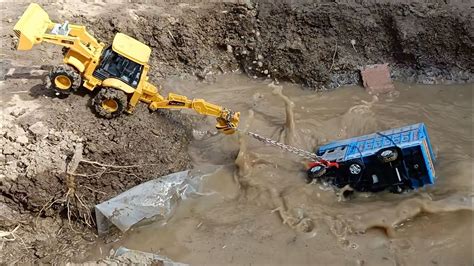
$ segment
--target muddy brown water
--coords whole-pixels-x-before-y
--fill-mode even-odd
[[[427,126],[437,158],[436,171],[438,178],[435,185],[400,195],[388,193],[369,194],[359,193],[350,200],[343,200],[337,191],[319,184],[306,184],[304,180],[303,160],[276,148],[267,146],[245,136],[206,135],[193,141],[188,151],[196,169],[218,168],[205,178],[201,188],[204,195],[182,201],[168,220],[136,228],[113,244],[101,244],[91,252],[90,258],[105,257],[111,248],[122,246],[142,251],[158,253],[177,261],[194,265],[252,265],[256,264],[305,265],[471,265],[473,261],[473,187],[472,183],[473,155],[473,100],[472,85],[436,86],[396,84],[396,92],[375,98],[357,86],[341,88],[333,91],[318,93],[303,90],[291,84],[276,85],[269,82],[252,80],[236,75],[222,76],[213,84],[196,84],[190,81],[168,81],[164,87],[192,97],[198,97],[242,111],[242,122],[240,127],[307,150],[313,150],[319,145],[331,141],[424,121]],[[209,123],[197,126],[197,130],[206,130],[214,123],[209,118]]]

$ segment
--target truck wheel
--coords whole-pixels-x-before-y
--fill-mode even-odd
[[[81,85],[82,79],[80,75],[77,70],[73,67],[68,65],[60,65],[62,66],[57,66],[52,69],[46,79],[46,86],[53,89],[58,95],[68,95],[73,92],[77,90]]]
[[[323,165],[318,165],[314,166],[307,171],[308,177],[308,178],[312,180],[313,179],[319,178],[323,176],[326,172],[326,167]]]
[[[362,172],[364,167],[358,162],[350,162],[348,169],[349,173],[350,174],[354,176],[359,176]]]
[[[404,189],[400,186],[396,185],[391,187],[390,187],[389,191],[392,193],[396,194],[400,194],[404,192]]]
[[[127,105],[127,95],[122,91],[113,88],[103,87],[93,99],[93,105],[97,114],[102,117],[109,119],[114,118],[118,116],[123,113]]]
[[[398,151],[394,148],[389,148],[381,150],[377,153],[377,158],[383,163],[388,163],[397,160],[398,156]]]

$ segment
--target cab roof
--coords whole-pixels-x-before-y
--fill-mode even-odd
[[[131,60],[143,65],[147,64],[151,53],[151,49],[150,47],[131,37],[122,33],[117,33],[114,38],[112,45],[112,49],[116,52],[126,57]]]

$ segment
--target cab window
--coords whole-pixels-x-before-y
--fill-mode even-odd
[[[120,55],[114,51],[109,47],[104,51],[99,67],[94,71],[94,76],[102,80],[109,78],[116,78],[126,83],[132,87],[136,88],[138,84],[143,67],[143,66],[124,57]]]

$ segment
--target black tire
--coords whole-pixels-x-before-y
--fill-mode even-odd
[[[93,99],[93,105],[96,112],[98,116],[109,119],[114,118],[122,114],[125,110],[127,106],[127,95],[123,91],[107,87],[103,87]]]
[[[396,186],[391,186],[389,190],[392,193],[396,194],[400,194],[404,192],[405,190],[404,188],[398,185],[394,185]]]
[[[81,76],[77,70],[73,67],[69,65],[60,65],[62,66],[57,66],[52,69],[47,77],[45,81],[46,83],[46,87],[54,90],[57,95],[68,95],[76,91],[82,85],[82,80]]]
[[[318,178],[322,177],[326,172],[326,167],[323,165],[318,165],[314,166],[307,171],[308,179],[312,180]]]
[[[398,150],[394,148],[386,148],[388,149],[383,149],[378,152],[377,153],[377,157],[379,161],[383,163],[387,163],[395,161],[398,159]]]

